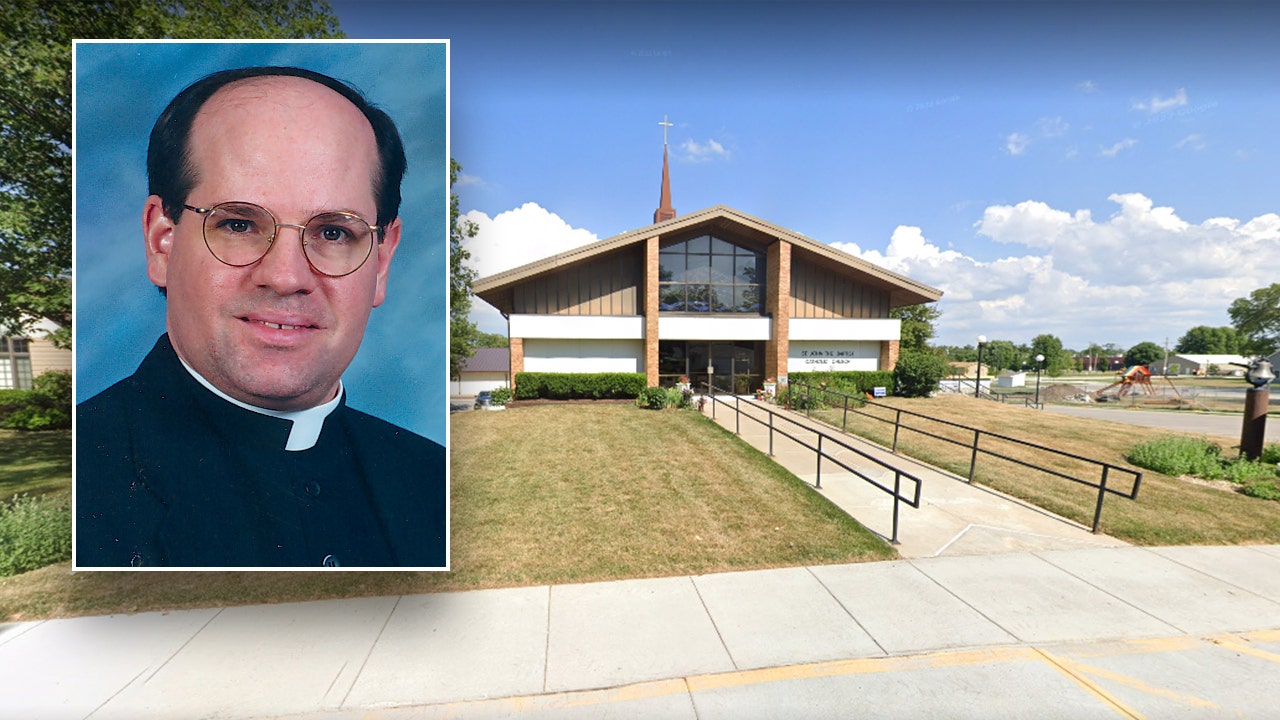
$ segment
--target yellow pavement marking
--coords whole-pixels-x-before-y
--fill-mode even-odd
[[[631,684],[611,688],[444,703],[433,707],[431,717],[465,716],[467,710],[481,707],[507,714],[603,705],[760,684],[838,676],[952,668],[1023,662],[1046,663],[1123,717],[1133,720],[1146,720],[1143,715],[1100,685],[1098,680],[1105,680],[1193,708],[1222,709],[1211,701],[1163,688],[1150,686],[1138,679],[1030,646],[1003,646],[990,648],[945,651],[906,656],[884,656],[819,662],[777,667],[723,672]],[[1181,652],[1206,647],[1206,643],[1280,663],[1280,654],[1248,646],[1258,642],[1280,642],[1280,630],[1201,638],[1187,637],[1123,640],[1096,645],[1060,646],[1058,652],[1068,652],[1075,658]],[[367,717],[381,717],[377,712]]]
[[[1259,639],[1255,637],[1246,636],[1221,636],[1209,639],[1212,643],[1223,648],[1276,663],[1280,663],[1280,654],[1254,647],[1247,644],[1254,641],[1271,642],[1280,641],[1280,631],[1274,631],[1275,639]]]
[[[688,678],[689,689],[694,692],[792,680],[925,669],[933,669],[1036,660],[1035,654],[1030,648],[1012,647],[937,653],[925,655],[894,657],[881,657],[841,660],[695,676]]]
[[[1102,668],[1090,665],[1063,657],[1055,656],[1042,651],[1043,655],[1051,662],[1061,667],[1066,673],[1075,678],[1083,685],[1119,707],[1127,714],[1135,718],[1142,717],[1136,712],[1124,705],[1086,676],[1103,678],[1154,696],[1166,698],[1190,707],[1220,709],[1215,703],[1195,696],[1183,694],[1172,690],[1151,686],[1135,678]]]

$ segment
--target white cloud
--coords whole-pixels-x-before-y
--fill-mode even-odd
[[[479,177],[460,172],[457,177],[455,187],[480,186],[484,186],[484,181]]]
[[[463,243],[471,255],[470,265],[483,277],[517,267],[559,253],[589,244],[599,239],[596,235],[586,230],[573,228],[557,215],[531,201],[516,209],[500,213],[491,218],[484,213],[474,210],[465,213],[466,218],[477,225],[477,234]]]
[[[678,147],[683,154],[682,158],[687,161],[696,162],[704,162],[719,159],[729,159],[731,153],[719,142],[713,139],[708,139],[704,144],[691,139],[687,139]]]
[[[518,208],[497,214],[492,219],[484,213],[474,210],[465,213],[464,217],[477,225],[477,234],[464,242],[464,247],[471,253],[469,264],[482,278],[594,242],[600,238],[586,230],[572,227],[557,215],[531,201]],[[472,318],[486,332],[505,332],[505,322],[494,308],[481,300],[473,304]]]
[[[1099,156],[1115,158],[1121,152],[1137,145],[1138,141],[1132,138],[1126,138],[1109,147],[1101,148],[1099,152]]]
[[[1026,135],[1016,132],[1009,135],[1006,139],[1006,150],[1010,155],[1017,156],[1022,155],[1030,142],[1030,138]]]
[[[1187,136],[1176,143],[1174,148],[1179,149],[1189,148],[1193,150],[1198,151],[1205,149],[1207,146],[1203,135],[1196,133]]]
[[[1043,117],[1036,121],[1032,129],[1026,132],[1015,132],[1008,135],[1005,140],[1005,149],[1008,154],[1015,156],[1023,155],[1030,144],[1042,140],[1060,137],[1067,134],[1071,126],[1059,116],[1054,117]]]
[[[1098,88],[1095,82],[1091,80],[1085,80],[1077,84],[1078,89],[1085,93],[1090,94],[1098,91]]]
[[[1194,225],[1178,216],[1174,208],[1157,206],[1141,193],[1111,194],[1116,211],[1104,220],[1095,220],[1089,210],[1064,211],[1039,201],[987,207],[975,227],[978,234],[1016,252],[998,259],[979,259],[965,253],[939,248],[918,227],[898,226],[883,252],[848,243],[835,246],[876,264],[944,290],[938,343],[970,345],[977,334],[1024,343],[1040,333],[1054,333],[1069,347],[1082,347],[1091,342],[1131,345],[1144,340],[1175,342],[1188,329],[1197,325],[1229,325],[1226,309],[1232,300],[1273,282],[1280,274],[1280,214],[1270,213],[1247,221],[1218,217]]]
[[[1166,98],[1162,98],[1158,96],[1154,96],[1148,101],[1134,101],[1132,108],[1135,110],[1147,112],[1151,114],[1155,114],[1167,111],[1178,107],[1182,107],[1188,105],[1188,97],[1185,88],[1178,90],[1173,96]]]

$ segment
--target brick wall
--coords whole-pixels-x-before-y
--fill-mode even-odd
[[[513,385],[517,374],[524,371],[524,359],[523,338],[516,338],[514,337],[509,339],[510,366],[511,378]]]
[[[900,345],[899,341],[882,341],[881,346],[879,364],[880,371],[891,371],[895,368],[899,355],[899,351]]]
[[[659,384],[659,276],[660,265],[659,250],[660,238],[656,236],[645,240],[645,269],[643,281],[644,285],[642,312],[645,318],[645,330],[644,334],[645,352],[644,366],[648,385],[652,387]]]
[[[766,342],[765,376],[775,378],[787,374],[787,363],[789,352],[789,323],[791,303],[790,289],[791,271],[791,243],[779,240],[769,246],[767,253],[767,285],[766,296],[767,310],[772,318],[771,338]]]

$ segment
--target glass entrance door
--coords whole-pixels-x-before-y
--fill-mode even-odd
[[[674,386],[681,375],[688,378],[696,392],[705,392],[708,381],[714,384],[718,393],[750,394],[762,386],[763,342],[754,341],[661,341],[659,351],[660,381],[663,386]],[[712,367],[712,373],[708,375],[708,366]]]

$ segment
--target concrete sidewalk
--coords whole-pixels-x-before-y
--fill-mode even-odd
[[[898,552],[905,558],[933,557],[943,555],[977,555],[1016,551],[1125,546],[1126,542],[1091,532],[1089,528],[983,486],[967,483],[961,478],[807,418],[803,414],[767,406],[774,414],[772,433],[766,408],[752,400],[721,396],[713,415],[717,422],[813,486],[818,484],[818,457],[812,448],[817,446],[819,432],[831,436],[884,463],[921,479],[920,508],[899,503]],[[869,529],[886,539],[893,538],[893,497],[827,459],[822,466],[820,493]],[[894,473],[828,441],[822,451],[874,479],[884,487],[893,488]],[[1104,519],[1107,505],[1132,501],[1109,495],[1104,504]],[[1127,490],[1130,477],[1117,474],[1118,489]],[[914,493],[914,484],[904,480],[901,493],[908,496]],[[710,401],[703,412],[712,417]],[[742,411],[739,419],[733,406]]]
[[[936,558],[587,584],[56,620],[0,625],[0,716],[7,718],[352,718],[609,717],[698,718],[874,716],[1011,717],[1275,717],[1280,708],[1280,546],[1247,547],[1107,548]]]
[[[1040,510],[865,444],[924,479],[921,509],[901,509],[902,560],[583,584],[95,617],[0,625],[0,718],[48,719],[227,718],[369,719],[480,718],[734,718],[887,716],[968,718],[1276,717],[1280,707],[1280,546],[1135,548]],[[892,508],[886,496],[824,465],[821,492],[876,532],[888,534]],[[812,483],[816,479],[813,454],[774,440],[775,459]],[[755,444],[769,441],[743,424],[743,438]]]

